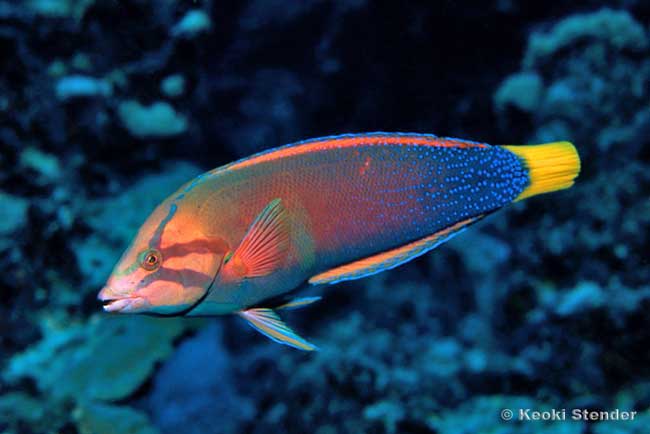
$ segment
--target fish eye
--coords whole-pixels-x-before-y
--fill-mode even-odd
[[[141,262],[141,266],[145,269],[151,271],[155,270],[160,267],[161,261],[162,261],[162,257],[159,251],[154,249],[152,249],[147,251],[143,254]]]

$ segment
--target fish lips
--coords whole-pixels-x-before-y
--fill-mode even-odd
[[[137,296],[125,296],[116,294],[112,288],[108,287],[104,287],[98,294],[98,298],[103,304],[103,311],[115,313],[129,313],[140,312],[147,308],[149,304],[145,298]]]

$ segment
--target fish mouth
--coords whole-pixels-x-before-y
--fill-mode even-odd
[[[104,287],[98,295],[98,299],[102,302],[104,311],[106,312],[119,313],[125,313],[141,311],[147,306],[147,302],[143,297],[133,296],[117,296],[110,287]]]

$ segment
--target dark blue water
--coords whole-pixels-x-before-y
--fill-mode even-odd
[[[241,2],[166,0],[0,0],[0,432],[5,433],[446,433],[645,433],[650,429],[650,256],[650,4],[643,0],[526,2],[508,0],[411,2],[253,0]],[[231,316],[208,319],[161,318],[105,315],[95,296],[133,235],[155,205],[196,174],[261,150],[310,137],[377,130],[430,133],[498,144],[521,144],[570,139],[578,148],[584,166],[573,189],[534,198],[504,209],[428,255],[383,274],[321,289],[322,302],[284,315],[288,322],[322,349],[310,354],[273,343]]]

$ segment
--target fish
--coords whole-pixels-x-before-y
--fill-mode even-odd
[[[485,143],[426,134],[378,132],[332,136],[307,140],[258,153],[199,175],[163,201],[145,221],[97,296],[106,312],[176,316],[206,316],[236,314],[264,335],[280,343],[308,352],[318,347],[298,334],[281,319],[279,311],[304,307],[316,302],[320,297],[290,297],[302,285],[325,285],[361,278],[394,268],[426,253],[505,206],[530,197],[571,187],[580,171],[580,158],[574,145],[565,141],[534,145],[490,145]]]

